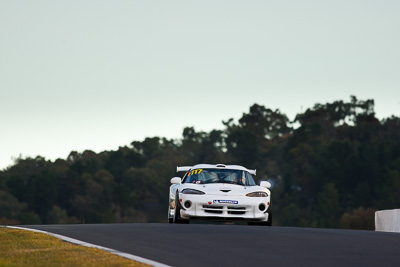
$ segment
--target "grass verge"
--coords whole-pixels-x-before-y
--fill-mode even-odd
[[[138,267],[147,265],[130,260],[99,249],[86,247],[72,244],[51,236],[45,234],[17,229],[13,229],[0,227],[0,266],[97,266],[133,266]]]

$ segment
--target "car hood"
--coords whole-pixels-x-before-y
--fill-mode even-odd
[[[212,184],[182,184],[182,185],[181,189],[190,188],[202,191],[208,195],[212,195],[237,196],[242,196],[247,194],[247,193],[259,191],[266,192],[270,194],[269,190],[263,187],[259,186],[245,186],[233,184],[219,183],[214,183]]]

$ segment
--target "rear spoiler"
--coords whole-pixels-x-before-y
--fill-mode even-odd
[[[256,175],[256,169],[252,170],[248,170],[250,174]]]
[[[192,167],[193,166],[183,166],[179,167],[181,166],[177,166],[177,172],[185,172],[189,171]]]

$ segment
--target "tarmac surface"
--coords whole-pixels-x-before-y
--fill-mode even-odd
[[[303,228],[277,227],[237,225],[209,224],[191,224],[187,225],[165,224],[136,223],[134,224],[90,224],[68,225],[44,225],[22,226],[28,228],[37,229],[65,236],[149,259],[161,263],[173,266],[299,266],[400,266],[400,233],[390,233],[367,231]]]

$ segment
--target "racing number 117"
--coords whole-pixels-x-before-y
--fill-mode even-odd
[[[199,174],[202,172],[202,169],[195,169],[197,170],[192,170],[190,174],[188,175]]]

